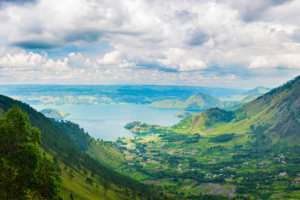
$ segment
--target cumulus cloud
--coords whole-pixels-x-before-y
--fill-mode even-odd
[[[292,68],[296,69],[300,69],[300,55],[298,54],[281,54],[283,55],[279,55],[270,57],[256,57],[251,59],[253,59],[248,68],[252,69],[255,68],[287,68],[292,69]]]
[[[179,71],[187,71],[198,70],[203,69],[207,67],[205,63],[203,61],[199,60],[195,60],[191,59],[192,60],[188,60],[183,64],[184,63],[180,63]]]
[[[0,12],[0,43],[2,47],[0,51],[0,64],[2,75],[19,77],[23,76],[25,80],[33,80],[35,75],[47,80],[65,79],[69,80],[86,81],[87,77],[91,80],[134,82],[155,80],[154,83],[169,84],[196,84],[199,79],[207,83],[211,80],[220,84],[227,80],[232,82],[245,81],[252,77],[253,81],[259,70],[266,78],[270,74],[268,70],[298,69],[299,42],[300,18],[298,14],[300,7],[299,1],[285,0],[252,0],[227,0],[187,1],[183,4],[181,0],[146,0],[136,1],[126,0],[104,1],[90,0],[86,1],[78,0],[68,0],[62,1],[56,0],[30,1],[24,4],[19,1],[12,3],[6,0]],[[59,51],[61,55],[66,55],[55,59],[45,54],[37,54],[37,49],[45,51]],[[90,55],[85,51],[80,52],[80,48],[88,44],[95,46],[98,51]],[[276,72],[274,76],[284,75],[287,79],[293,76],[286,71]],[[27,74],[18,74],[18,70],[27,70]],[[107,41],[109,49],[103,46],[102,40]],[[77,51],[72,51],[72,46],[76,47]],[[13,69],[11,75],[8,74],[9,69]],[[30,70],[40,72],[31,74]],[[188,79],[196,82],[188,83]]]

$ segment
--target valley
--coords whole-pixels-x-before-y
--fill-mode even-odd
[[[113,137],[110,132],[109,138],[97,139],[71,118],[77,116],[76,112],[69,112],[67,106],[62,107],[51,105],[52,109],[42,111],[52,119],[48,119],[21,102],[7,98],[3,96],[0,111],[2,118],[13,102],[20,106],[33,119],[32,123],[41,129],[43,142],[41,149],[53,161],[62,179],[62,195],[67,198],[69,193],[79,198],[87,198],[82,194],[89,191],[89,198],[93,199],[98,196],[104,199],[145,199],[147,195],[154,199],[297,199],[300,195],[300,170],[298,166],[300,149],[298,146],[300,138],[299,134],[300,106],[298,96],[300,85],[300,76],[287,83],[264,94],[260,93],[256,94],[251,89],[242,100],[225,102],[216,98],[198,93],[183,101],[175,100],[170,102],[179,105],[176,109],[161,109],[149,108],[144,105],[113,105],[106,107],[79,107],[86,111],[91,111],[84,118],[95,115],[99,116],[100,110],[112,112],[116,116],[112,108],[128,108],[123,111],[124,119],[119,121],[122,125],[122,129],[128,131],[132,135],[120,135]],[[133,114],[134,108],[140,115],[149,116],[141,121],[136,117],[131,122],[128,113]],[[216,102],[220,105],[230,105],[224,109],[213,106]],[[173,121],[161,121],[167,116],[172,117]],[[41,110],[49,105],[34,105]],[[202,112],[182,112],[182,110],[198,110]],[[76,152],[77,157],[71,156],[70,151]],[[103,117],[108,117],[107,112],[103,112]],[[69,107],[75,110],[80,108],[74,107]],[[117,183],[120,178],[124,181]],[[225,109],[230,107],[235,109]]]

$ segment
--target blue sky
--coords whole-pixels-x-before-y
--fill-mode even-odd
[[[1,0],[0,5],[0,71],[0,84],[143,84],[188,85],[250,89],[260,85],[268,87],[276,87],[294,77],[299,75],[300,64],[300,18],[298,13],[300,8],[300,1],[296,0],[155,0],[63,0],[33,0],[19,1]]]

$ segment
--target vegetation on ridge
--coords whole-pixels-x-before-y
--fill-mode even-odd
[[[140,199],[159,197],[162,195],[150,187],[138,181],[117,172],[103,165],[89,155],[82,152],[80,148],[74,143],[62,129],[52,123],[52,121],[26,104],[16,100],[0,95],[0,114],[5,113],[14,105],[18,105],[22,111],[28,115],[30,123],[41,131],[41,138],[42,144],[40,145],[46,155],[51,159],[56,166],[57,172],[61,175],[62,181],[62,189],[61,196],[68,199],[72,193],[73,198],[86,199],[132,199],[136,197]],[[106,194],[109,196],[104,196],[104,183],[109,183],[111,186],[111,190]],[[95,184],[88,189],[85,181],[87,177],[91,178]]]

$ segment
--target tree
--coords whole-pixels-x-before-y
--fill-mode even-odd
[[[108,191],[111,187],[110,182],[109,182],[105,180],[103,182],[103,186],[105,193],[105,197],[106,195],[107,189]]]
[[[70,182],[73,177],[73,169],[69,169],[69,171],[68,175],[70,179]]]
[[[72,193],[70,195],[70,199],[73,200],[74,200]]]
[[[39,145],[41,142],[41,134],[37,127],[31,127],[28,115],[23,113],[18,106],[13,106],[6,114],[4,119],[0,119],[0,199],[26,199],[39,197],[45,199],[62,199],[59,193],[59,189],[61,180],[58,173],[56,172],[56,168],[50,160],[44,155],[42,156]]]
[[[92,179],[88,177],[87,177],[85,182],[87,183],[88,188],[90,187],[88,186],[93,186],[93,179]]]

